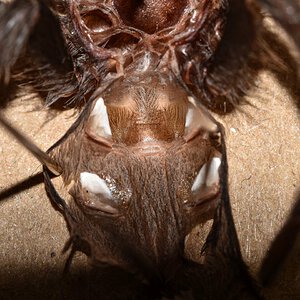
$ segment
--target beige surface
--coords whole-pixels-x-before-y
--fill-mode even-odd
[[[230,191],[233,207],[233,211],[240,239],[244,257],[254,275],[270,243],[290,210],[295,192],[300,184],[300,168],[299,111],[294,103],[299,101],[296,96],[292,97],[276,80],[273,75],[266,72],[261,74],[257,81],[258,87],[252,91],[249,98],[256,107],[248,106],[244,108],[248,113],[239,113],[221,118],[226,128],[230,178]],[[53,208],[45,194],[43,186],[40,185],[18,195],[13,196],[7,201],[0,203],[0,299],[60,299],[60,285],[62,269],[66,257],[60,254],[68,235],[64,220]],[[33,138],[41,148],[46,149],[62,135],[72,122],[73,118],[67,118],[71,113],[62,114],[48,122],[41,128],[47,116],[47,111],[35,110],[37,103],[24,98],[16,101],[5,112],[12,122]],[[39,171],[39,164],[11,138],[0,128],[0,190]],[[276,290],[265,291],[269,299],[300,299],[300,241],[297,250],[291,258],[289,266],[279,276],[275,284]]]
[[[27,285],[24,290],[31,290],[28,282],[33,284],[33,288],[38,291],[40,285],[56,277],[61,277],[61,272],[65,258],[60,254],[68,235],[64,220],[52,207],[45,193],[43,184],[15,196],[0,204],[0,300],[2,294],[8,299],[13,298],[14,290],[22,290]],[[61,123],[54,119],[41,128],[48,114],[39,110],[35,111],[37,103],[27,99],[22,99],[15,102],[6,112],[12,122],[33,138],[40,147],[46,150],[51,144],[57,140],[67,127],[65,123],[69,123],[70,120],[60,116]],[[0,189],[4,188],[42,170],[39,163],[25,150],[11,138],[1,129],[0,152],[1,156],[0,165],[1,172]],[[42,293],[42,289],[37,294]]]
[[[224,118],[226,124],[229,165],[229,178],[231,199],[234,217],[241,243],[242,253],[251,270],[255,274],[267,249],[286,217],[294,202],[295,194],[300,186],[300,145],[299,112],[294,106],[291,98],[287,93],[270,74],[261,74],[258,90],[254,91],[251,101],[257,108],[248,107],[247,111],[251,117],[242,114]],[[282,272],[274,284],[276,291],[270,299],[300,299],[300,243],[297,250],[293,256],[287,272]],[[296,298],[291,298],[293,294]]]

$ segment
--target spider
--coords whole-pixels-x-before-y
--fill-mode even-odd
[[[257,2],[240,0],[216,1],[179,0],[167,1],[84,0],[72,1],[17,1],[2,5],[0,15],[0,71],[4,95],[2,105],[6,105],[17,86],[29,87],[40,94],[48,108],[78,109],[79,116],[68,132],[46,152],[42,151],[4,120],[0,121],[42,162],[46,191],[53,205],[65,218],[70,236],[64,250],[69,252],[66,269],[70,268],[74,254],[79,251],[88,257],[92,270],[85,282],[92,296],[111,299],[262,299],[259,288],[251,276],[243,260],[230,206],[227,179],[227,164],[224,129],[211,113],[227,115],[244,108],[246,94],[254,86],[259,70],[266,68],[278,75],[284,68],[282,64],[274,64],[275,51],[269,50],[276,37],[263,30],[263,19]],[[299,46],[298,29],[299,5],[292,0],[286,10],[279,1],[262,1],[261,5],[266,7],[294,39],[295,47]],[[190,258],[185,251],[186,238],[198,224],[210,224],[205,243],[197,248],[198,259]],[[120,279],[118,291],[98,291],[97,286],[114,282],[114,276]],[[52,177],[61,177],[64,187],[63,191]]]

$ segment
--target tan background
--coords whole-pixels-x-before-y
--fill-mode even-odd
[[[251,270],[255,274],[265,253],[291,208],[296,191],[300,185],[300,157],[299,112],[296,102],[299,106],[299,98],[290,95],[286,89],[280,85],[273,75],[267,72],[262,72],[257,81],[257,87],[250,92],[249,99],[254,106],[243,107],[246,112],[219,118],[224,123],[226,130],[229,162],[230,188],[234,216],[240,239],[243,255]],[[61,255],[61,251],[68,237],[68,233],[63,218],[54,210],[45,194],[43,184],[15,196],[0,204],[0,299],[59,299],[59,283],[66,256]],[[40,109],[38,102],[24,96],[12,103],[5,113],[13,123],[29,135],[41,148],[46,149],[54,143],[66,130],[73,121],[72,112],[62,114],[45,123],[48,115],[47,111]],[[39,163],[0,128],[0,189],[2,190],[15,183],[41,170]],[[288,264],[278,276],[273,288],[265,291],[268,299],[300,299],[300,240]],[[78,259],[77,263],[84,262],[84,258]]]

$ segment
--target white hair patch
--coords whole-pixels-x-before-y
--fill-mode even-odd
[[[81,186],[89,192],[95,194],[100,194],[107,198],[112,198],[112,194],[110,190],[105,181],[106,180],[101,179],[98,175],[92,173],[86,172],[82,172],[80,175]]]
[[[93,128],[95,128],[97,132],[106,137],[112,135],[111,131],[107,110],[102,97],[97,100],[95,105],[90,115],[93,119]]]
[[[221,163],[221,159],[218,157],[213,157],[209,163],[205,163],[200,170],[196,177],[192,186],[191,191],[194,192],[198,190],[203,186],[210,187],[215,184],[219,184],[219,168]]]
[[[219,182],[219,168],[221,163],[221,159],[219,157],[216,157],[212,158],[209,169],[207,174],[206,183],[207,186],[211,186]]]
[[[196,177],[192,186],[191,191],[194,192],[200,188],[205,182],[206,174],[207,164],[204,164],[197,175],[197,177]]]
[[[188,100],[193,106],[197,107],[196,101],[195,101],[194,97],[188,96]]]
[[[193,109],[189,108],[186,115],[185,128],[189,128],[191,126],[193,119]]]

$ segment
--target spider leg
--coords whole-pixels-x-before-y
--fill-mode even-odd
[[[233,295],[236,295],[237,299],[264,299],[259,295],[259,290],[250,274],[241,254],[240,247],[231,209],[227,178],[228,178],[228,171],[225,142],[223,133],[222,137],[223,159],[220,173],[222,192],[221,204],[216,212],[213,225],[206,242],[202,251],[206,256],[207,265],[209,269],[208,274],[211,268],[215,268],[215,274],[220,277],[219,282],[224,282],[224,278],[230,282],[234,282],[235,288],[227,299],[235,299]]]
[[[214,215],[213,224],[204,246],[201,251],[203,261],[200,264],[186,259],[185,265],[182,271],[178,273],[174,286],[183,286],[182,290],[192,291],[195,299],[235,299],[262,300],[263,298],[260,294],[259,289],[256,285],[255,281],[251,276],[243,259],[231,209],[227,178],[228,178],[228,171],[224,133],[221,137],[222,151],[222,161],[220,169],[221,201]],[[220,124],[221,132],[225,132]],[[225,297],[223,291],[227,291]]]
[[[25,87],[29,86],[35,90],[48,103],[48,97],[50,99],[63,97],[63,94],[69,93],[69,85],[65,83],[67,80],[72,81],[69,77],[73,78],[73,68],[60,25],[58,16],[54,14],[48,1],[40,0],[16,0],[9,4],[5,3],[0,4],[0,47],[1,51],[0,62],[0,75],[1,107],[5,105],[11,95],[10,89],[12,85],[21,85]],[[61,92],[62,88],[67,91]]]
[[[0,62],[0,78],[6,84],[9,82],[11,69],[17,60],[25,45],[28,40],[33,27],[37,22],[39,14],[39,6],[37,1],[31,0],[16,0],[9,4],[2,3],[0,7],[0,47],[1,51]]]
[[[268,252],[261,265],[259,273],[259,278],[263,286],[271,286],[274,280],[294,248],[300,231],[300,194],[298,194],[297,200],[288,218],[272,243]],[[260,0],[262,5],[284,29],[291,37],[300,52],[300,2],[297,0],[279,1],[281,0]],[[297,63],[295,63],[296,67],[294,77],[297,77]],[[293,87],[295,90],[297,87]]]
[[[300,5],[298,0],[290,0],[286,1],[274,0],[260,0],[261,3],[272,15],[281,25],[294,40],[298,48],[300,48]]]

